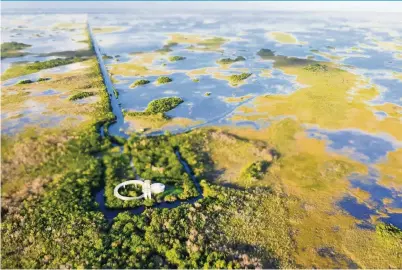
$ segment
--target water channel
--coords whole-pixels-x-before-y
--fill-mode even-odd
[[[88,22],[88,30],[100,68],[105,85],[109,95],[113,114],[114,114],[116,118],[114,123],[109,126],[107,132],[111,135],[127,138],[129,136],[124,131],[124,117],[117,97],[114,92],[114,88],[105,65],[102,58],[102,53],[98,45],[96,40],[93,36],[92,30],[90,25]],[[202,190],[197,180],[187,162],[183,159],[178,150],[176,150],[175,153],[184,170],[192,179],[199,195],[185,200],[177,200],[173,202],[165,202],[155,203],[151,208],[165,208],[169,209],[177,207],[184,203],[192,204],[202,198]],[[133,208],[113,209],[106,207],[105,202],[105,189],[103,188],[95,194],[95,201],[99,204],[99,209],[110,222],[120,213],[128,211],[133,214],[141,214],[146,208],[145,206],[141,206]],[[101,129],[101,135],[104,137],[105,131],[103,126]],[[161,135],[164,133],[159,133],[157,134],[149,134],[152,136]],[[177,131],[176,133],[188,131],[189,129]],[[195,127],[190,128],[194,129]]]

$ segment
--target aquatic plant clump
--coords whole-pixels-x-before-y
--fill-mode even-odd
[[[252,75],[252,73],[243,73],[241,74],[240,74],[236,75],[238,74],[232,75],[230,76],[229,79],[232,84],[236,84],[246,79]]]
[[[124,113],[125,115],[134,117],[143,116],[158,116],[163,119],[168,119],[168,118],[164,113],[169,111],[173,109],[183,102],[184,102],[182,98],[176,97],[166,97],[168,98],[163,98],[154,100],[149,103],[145,111],[141,112],[131,112],[129,111]]]
[[[170,62],[174,62],[179,61],[187,59],[186,58],[182,56],[172,56],[168,58],[170,59],[169,60]]]
[[[78,93],[73,95],[68,98],[70,99],[68,100],[73,101],[86,98],[87,97],[89,97],[95,95],[95,93],[93,92],[80,92]]]
[[[136,81],[130,85],[130,88],[134,88],[138,86],[145,85],[151,82],[149,80],[141,79]]]
[[[12,41],[14,42],[5,42],[1,44],[1,59],[15,57],[19,57],[23,56],[27,54],[26,52],[21,52],[21,50],[31,47],[31,45],[23,43],[16,42]]]
[[[234,59],[228,58],[224,58],[217,61],[218,64],[230,64],[241,61],[245,61],[246,60],[243,56],[239,56]]]
[[[113,59],[113,57],[105,54],[102,56],[103,61],[104,60]]]
[[[171,110],[178,106],[180,104],[184,102],[182,98],[176,97],[166,97],[168,98],[163,98],[151,101],[148,105],[146,112],[148,112],[154,114],[159,113],[163,113]]]
[[[161,76],[163,77],[159,77],[157,80],[157,83],[160,84],[165,84],[173,81],[172,80],[172,79],[168,77],[164,76]]]
[[[161,49],[156,50],[156,52],[165,53],[171,52],[172,50],[171,48],[178,45],[178,43],[176,42],[170,42],[164,45],[163,46]]]
[[[34,82],[35,81],[33,81],[29,79],[25,79],[27,80],[22,80],[17,83],[18,84],[20,85],[25,84],[30,84]]]
[[[37,82],[47,81],[51,79],[49,78],[42,78],[42,77],[38,79]]]
[[[265,48],[261,49],[257,52],[257,56],[258,55],[263,58],[266,57],[271,57],[275,56],[274,51],[273,51],[269,49],[263,49]]]

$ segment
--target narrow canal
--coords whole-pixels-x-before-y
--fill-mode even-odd
[[[105,85],[109,95],[113,114],[116,116],[116,120],[113,124],[109,126],[108,131],[109,135],[120,136],[126,138],[129,136],[124,131],[125,126],[123,114],[117,97],[114,92],[114,87],[112,83],[102,57],[102,53],[94,36],[89,22],[87,23],[88,31],[100,68]],[[185,200],[177,200],[173,202],[167,202],[155,203],[151,208],[167,208],[169,209],[177,207],[184,203],[192,204],[202,198],[202,190],[190,167],[180,154],[181,153],[176,149],[175,154],[182,165],[184,170],[191,178],[199,194],[198,196]],[[141,206],[129,209],[130,208],[120,209],[111,209],[105,206],[105,191],[103,187],[101,190],[96,193],[95,198],[96,201],[99,205],[99,209],[110,222],[120,213],[128,211],[133,214],[141,214],[146,208],[145,206]],[[106,127],[101,127],[101,134],[104,135]],[[152,134],[153,136],[158,135],[162,135],[163,133],[159,134]],[[184,132],[187,130],[180,130],[180,132]]]

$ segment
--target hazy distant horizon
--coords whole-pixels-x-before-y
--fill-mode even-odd
[[[91,1],[22,1],[18,2],[2,1],[1,4],[2,13],[15,11],[28,12],[32,11],[71,10],[82,12],[93,12],[99,10],[106,10],[115,11],[123,9],[127,11],[132,9],[155,10],[222,10],[279,11],[315,11],[364,12],[402,12],[402,2],[388,1],[342,1],[338,2],[298,1],[289,1],[285,2],[275,1],[235,1],[231,2],[227,1],[169,1],[118,1],[114,2],[104,1],[95,2]]]

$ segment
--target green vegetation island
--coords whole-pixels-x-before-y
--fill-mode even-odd
[[[161,76],[163,77],[160,77],[156,80],[157,84],[166,84],[173,81],[171,78],[165,76]]]
[[[14,42],[5,42],[1,44],[1,59],[7,58],[18,57],[24,56],[28,54],[28,53],[21,51],[32,46],[28,44],[16,42],[12,41]]]
[[[232,85],[236,85],[250,77],[253,74],[251,73],[243,73],[239,74],[235,74],[230,76],[229,79],[229,80]]]
[[[149,80],[141,79],[136,81],[130,85],[130,88],[134,88],[138,86],[149,84],[150,82]]]
[[[168,58],[170,62],[174,62],[179,61],[187,59],[186,58],[182,56],[172,56]]]
[[[218,64],[232,64],[240,61],[244,61],[246,60],[243,56],[239,56],[233,59],[229,58],[224,58],[217,61]]]
[[[167,97],[165,98],[157,99],[150,102],[147,107],[145,111],[141,112],[130,112],[132,111],[125,112],[125,115],[132,116],[132,117],[139,116],[161,115],[162,115],[165,119],[167,115],[163,114],[175,108],[179,105],[184,102],[184,100],[178,97]]]

